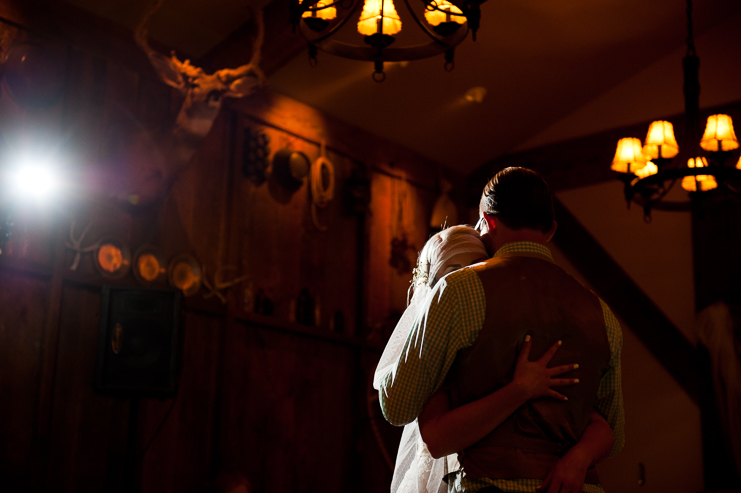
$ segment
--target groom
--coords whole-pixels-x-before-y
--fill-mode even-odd
[[[556,230],[550,189],[539,174],[524,168],[508,168],[496,174],[485,188],[480,202],[481,236],[493,256],[488,262],[454,272],[437,283],[417,319],[395,372],[389,373],[380,386],[379,399],[385,418],[394,425],[403,425],[416,419],[428,398],[445,382],[454,406],[470,403],[502,387],[511,380],[515,361],[526,335],[533,337],[531,359],[537,358],[559,339],[564,343],[548,366],[579,362],[579,368],[572,376],[580,379],[579,385],[562,390],[568,401],[543,398],[528,401],[484,439],[458,454],[464,472],[450,479],[454,490],[532,492],[549,476],[549,491],[559,491],[561,481],[565,485],[574,454],[568,453],[581,437],[594,409],[606,419],[616,439],[610,456],[618,452],[624,443],[620,361],[622,338],[618,321],[603,302],[553,263],[547,244]],[[584,492],[602,492],[593,469],[587,475]]]

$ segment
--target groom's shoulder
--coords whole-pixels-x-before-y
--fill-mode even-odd
[[[472,289],[476,289],[481,285],[479,277],[474,267],[479,264],[475,264],[471,266],[465,267],[448,274],[439,281],[436,287],[441,290],[462,290],[466,291]]]
[[[438,284],[442,284],[447,287],[450,287],[467,284],[478,279],[478,276],[473,267],[479,264],[474,264],[452,272],[441,279]]]

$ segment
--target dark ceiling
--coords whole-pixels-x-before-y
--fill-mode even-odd
[[[265,56],[279,52],[289,60],[265,60],[271,67],[270,88],[319,109],[353,125],[396,142],[445,165],[467,174],[504,153],[682,111],[681,63],[686,35],[686,4],[684,0],[560,0],[489,0],[483,4],[481,26],[476,43],[469,38],[456,48],[455,69],[449,73],[444,70],[442,56],[389,67],[385,83],[371,81],[372,64],[347,60],[320,53],[318,67],[309,66],[305,50],[293,57],[300,42],[273,17],[266,43]],[[167,0],[152,22],[151,35],[155,40],[175,48],[180,54],[197,59],[215,53],[231,53],[224,49],[251,17],[250,4],[242,0]],[[740,68],[741,38],[741,2],[737,0],[705,0],[694,5],[695,36],[701,61],[702,106],[741,100]],[[131,29],[149,0],[67,0],[73,4]],[[475,85],[488,90],[483,104],[466,102],[463,95]],[[247,59],[233,56],[235,66]],[[222,56],[222,65],[233,61]],[[402,28],[413,29],[410,21]],[[279,45],[294,47],[281,50]]]

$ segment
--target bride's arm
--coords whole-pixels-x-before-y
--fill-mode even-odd
[[[513,381],[488,396],[451,410],[447,394],[439,391],[427,401],[419,418],[420,433],[432,456],[437,458],[461,451],[482,439],[508,418],[515,411],[528,400],[542,396],[549,396],[563,401],[567,398],[550,387],[555,386],[563,386],[578,383],[578,379],[553,377],[575,369],[578,365],[571,364],[550,368],[546,366],[560,346],[560,342],[553,345],[540,359],[531,362],[528,358],[532,344],[528,335],[517,360]]]
[[[611,428],[603,416],[593,409],[590,414],[590,421],[580,439],[555,465],[537,491],[559,491],[563,493],[582,492],[587,469],[608,456],[613,448],[614,436]]]

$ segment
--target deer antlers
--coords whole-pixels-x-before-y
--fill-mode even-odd
[[[180,61],[173,52],[169,58],[157,52],[150,47],[147,39],[148,31],[151,19],[165,1],[163,0],[153,0],[144,12],[141,20],[134,32],[134,37],[136,42],[148,56],[155,69],[162,81],[186,94],[194,88],[205,84],[209,90],[204,92],[210,97],[215,90],[224,95],[234,97],[242,97],[251,93],[254,87],[264,83],[265,78],[259,66],[264,35],[264,23],[262,10],[255,12],[255,22],[257,26],[257,33],[253,46],[253,52],[249,63],[235,69],[224,68],[210,75],[205,73],[202,69],[191,64],[189,60]]]
[[[81,258],[81,254],[93,251],[98,248],[100,241],[96,242],[86,247],[82,247],[81,244],[93,223],[93,220],[87,225],[79,237],[75,239],[74,232],[77,221],[73,220],[70,228],[69,241],[66,242],[66,248],[70,249],[76,252],[72,265],[70,266],[70,270],[75,271],[78,267]]]
[[[250,63],[237,68],[225,68],[210,75],[187,60],[181,61],[173,53],[168,57],[152,49],[149,45],[147,38],[150,22],[165,0],[153,0],[144,11],[142,18],[134,31],[134,38],[137,44],[146,54],[159,78],[166,84],[176,89],[185,97],[173,127],[157,135],[164,159],[152,164],[146,159],[136,160],[143,163],[139,168],[129,170],[130,178],[120,185],[126,189],[116,191],[117,198],[134,205],[144,205],[156,203],[164,197],[180,175],[188,166],[193,156],[210,130],[219,112],[224,97],[245,97],[252,93],[256,87],[263,85],[265,78],[259,64],[264,36],[264,23],[261,10],[254,15],[257,30]]]
[[[213,296],[219,298],[222,304],[226,304],[226,298],[220,291],[240,283],[248,278],[248,276],[242,276],[227,282],[222,281],[222,276],[225,270],[235,270],[234,266],[219,267],[213,277],[214,281],[213,286],[208,280],[206,276],[206,267],[204,263],[202,267],[203,277],[203,283],[209,292],[203,296],[205,300]]]

